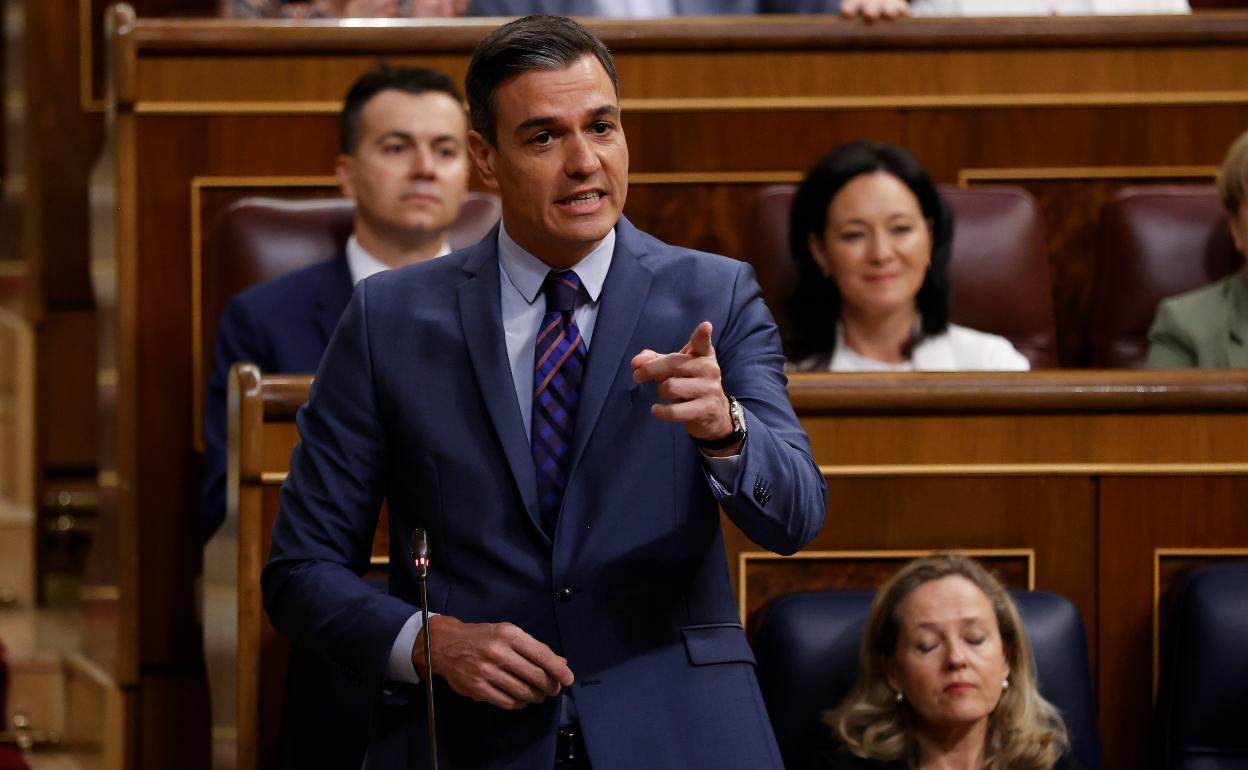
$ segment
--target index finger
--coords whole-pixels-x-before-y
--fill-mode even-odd
[[[689,342],[681,352],[694,356],[710,356],[714,354],[714,349],[711,342],[713,327],[710,321],[704,321],[697,326],[692,334]]]

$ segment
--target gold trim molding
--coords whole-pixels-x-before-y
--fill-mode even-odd
[[[878,559],[907,561],[934,553],[949,550],[974,558],[1025,558],[1027,563],[1027,590],[1035,590],[1035,548],[991,548],[987,549],[895,549],[873,550],[821,550],[801,551],[793,555],[785,556],[765,551],[741,551],[738,555],[738,608],[743,628],[747,621],[746,615],[747,581],[750,562],[786,560],[849,560]]]
[[[93,24],[91,9],[91,0],[78,0],[78,18],[79,90],[80,107],[86,113],[103,113],[107,107],[104,97],[97,97],[94,90],[94,80],[92,68],[94,55]]]
[[[973,183],[994,183],[1018,181],[1098,180],[1117,179],[1157,179],[1198,181],[1212,183],[1219,169],[1214,166],[1128,166],[1124,167],[1057,167],[962,169],[958,175],[958,185],[963,188]]]
[[[820,465],[819,470],[827,478],[853,477],[1002,476],[1077,476],[1098,475],[1102,476],[1201,475],[1233,475],[1248,474],[1248,463],[988,463],[966,463],[962,464],[928,464]]]
[[[976,109],[1030,108],[1242,105],[1248,103],[1248,91],[1096,93],[970,94],[930,95],[925,94],[761,97],[688,97],[621,99],[621,108],[627,113],[730,112],[860,111],[865,110]],[[338,114],[342,102],[317,100],[270,101],[211,101],[139,100],[132,106],[135,114],[181,116],[208,115],[229,115]]]

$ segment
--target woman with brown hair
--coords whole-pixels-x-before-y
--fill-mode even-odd
[[[1080,767],[1069,753],[1069,742],[1061,716],[1038,692],[1030,649],[1015,605],[999,582],[973,559],[948,553],[924,557],[907,564],[878,591],[868,615],[861,646],[857,681],[844,703],[828,715],[829,745],[816,756],[815,767],[823,770],[956,768],[983,770],[1067,770]]]

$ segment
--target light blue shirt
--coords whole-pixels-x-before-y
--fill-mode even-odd
[[[500,224],[498,239],[501,317],[509,363],[518,404],[526,434],[531,438],[531,424],[534,352],[537,334],[546,310],[545,300],[541,290],[551,267],[519,246]],[[595,248],[572,268],[580,279],[585,290],[574,313],[575,321],[588,350],[596,323],[602,291],[613,258],[616,235],[614,227]],[[414,683],[421,681],[410,658],[423,621],[417,611],[407,621],[396,638],[389,655],[387,675],[390,680]],[[708,477],[718,497],[726,496],[737,474],[740,456],[714,457],[702,455],[711,472]],[[565,708],[570,705],[565,698]]]

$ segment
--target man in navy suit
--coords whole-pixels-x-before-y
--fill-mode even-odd
[[[206,457],[199,532],[205,542],[224,520],[226,465],[226,398],[229,368],[237,361],[251,361],[266,373],[309,374],[315,372],[330,337],[351,296],[354,284],[375,272],[428,260],[449,253],[448,233],[467,197],[469,168],[465,139],[467,123],[458,89],[445,75],[426,68],[379,68],[360,77],[347,94],[341,116],[340,145],[336,171],[342,192],[356,201],[354,232],[338,257],[237,294],[226,304],[217,328],[205,412]]]
[[[433,675],[443,768],[781,768],[728,576],[718,508],[755,542],[775,552],[795,553],[819,532],[826,504],[826,487],[788,400],[778,333],[748,264],[667,245],[637,230],[621,214],[627,192],[628,159],[613,59],[598,39],[568,18],[535,15],[498,28],[480,43],[469,66],[470,152],[482,179],[502,197],[503,222],[479,244],[436,261],[378,275],[360,284],[327,350],[298,424],[302,441],[293,454],[262,582],[268,614],[280,633],[320,646],[348,677],[376,698],[366,768],[427,767],[426,714],[416,681]],[[362,581],[382,500],[388,501],[391,550],[389,593],[377,592]],[[421,629],[417,578],[407,550],[410,532],[425,528],[435,557],[429,579],[430,629]],[[423,670],[422,639],[429,630],[433,671]]]

